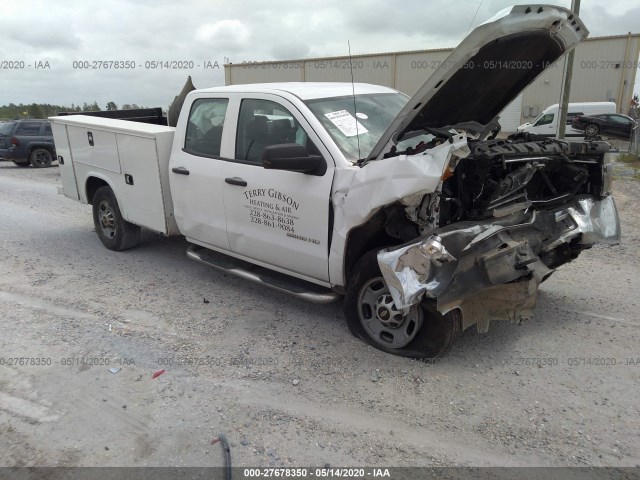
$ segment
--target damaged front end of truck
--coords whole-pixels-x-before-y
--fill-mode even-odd
[[[581,251],[597,244],[618,244],[620,229],[615,203],[610,195],[611,175],[604,158],[609,146],[604,142],[572,143],[553,141],[516,143],[495,141],[471,142],[471,154],[460,160],[434,193],[425,195],[417,206],[405,205],[409,218],[424,219],[422,223],[436,225],[428,234],[408,244],[381,251],[378,255],[379,265],[396,307],[404,313],[425,299],[435,300],[442,315],[457,308],[462,312],[463,329],[475,324],[479,332],[486,332],[491,320],[517,321],[530,315],[536,299],[539,284],[551,275],[557,267],[576,258]]]
[[[610,146],[603,142],[568,142],[551,139],[540,141],[517,137],[496,140],[496,120],[502,110],[531,82],[589,34],[579,18],[563,7],[544,5],[518,5],[504,10],[474,30],[447,58],[396,116],[367,157],[361,160],[347,187],[339,185],[333,202],[343,222],[336,222],[337,238],[348,238],[345,315],[351,332],[377,348],[398,355],[416,358],[433,358],[445,355],[460,332],[473,325],[484,333],[492,320],[518,321],[532,314],[540,284],[560,266],[576,258],[584,250],[598,244],[618,244],[620,236],[619,220],[611,191],[611,173],[605,159]],[[361,245],[383,245],[387,246],[371,250],[355,263],[349,261],[351,252]],[[343,225],[361,225],[347,232]],[[336,241],[331,249],[341,248]]]

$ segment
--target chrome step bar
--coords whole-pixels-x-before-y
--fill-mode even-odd
[[[193,260],[219,270],[287,294],[311,303],[320,304],[332,303],[340,299],[341,295],[329,289],[264,268],[196,245],[192,245],[187,248],[187,257]]]

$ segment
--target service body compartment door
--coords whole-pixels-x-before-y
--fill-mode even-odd
[[[74,156],[73,161],[79,163],[103,169],[109,172],[117,173],[121,172],[118,150],[116,140],[116,136],[115,132],[98,130],[90,126],[84,126],[68,125],[67,130],[69,145]]]
[[[309,125],[296,108],[283,98],[273,95],[256,95],[257,98],[243,98],[240,106],[236,137],[235,160],[228,163],[224,187],[224,197],[229,243],[233,252],[281,269],[286,269],[309,279],[328,281],[328,247],[330,194],[334,170],[334,162]],[[261,154],[265,146],[284,143],[297,143],[305,146],[308,152],[322,155],[327,163],[327,169],[323,176],[318,176],[288,171],[264,169],[261,163]]]
[[[63,190],[65,196],[74,200],[79,200],[79,195],[75,171],[67,134],[67,129],[66,125],[53,122],[51,125],[54,138],[55,147],[59,162],[59,169]]]
[[[127,221],[163,233],[167,231],[161,186],[158,155],[155,138],[130,135],[117,133],[116,138],[122,170],[124,177],[125,183],[120,192],[120,202],[124,207],[123,215]]]

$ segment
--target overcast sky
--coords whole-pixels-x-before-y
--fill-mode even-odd
[[[80,104],[97,100],[103,109],[107,101],[166,107],[182,87],[187,76],[191,74],[196,88],[224,85],[224,61],[234,62],[293,59],[347,54],[347,40],[353,54],[454,47],[462,40],[472,21],[475,27],[505,7],[519,2],[512,0],[484,0],[479,9],[480,0],[406,0],[397,3],[383,0],[319,0],[297,1],[263,0],[188,0],[180,2],[165,0],[0,0],[2,24],[0,46],[0,104],[20,103]],[[580,15],[593,36],[640,33],[640,5],[638,0],[618,0],[614,2],[583,0]],[[137,67],[129,70],[88,70],[74,67],[74,62],[92,62],[101,60],[130,61]],[[194,69],[173,70],[146,68],[153,61],[176,61],[193,62]],[[24,62],[24,69],[8,69],[8,62]],[[571,1],[545,1],[568,7]],[[47,62],[50,68],[35,68]]]

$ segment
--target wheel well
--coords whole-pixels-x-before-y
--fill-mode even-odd
[[[381,248],[393,245],[399,245],[401,241],[388,235],[385,229],[387,218],[386,211],[382,210],[377,213],[366,223],[354,228],[349,232],[346,243],[344,263],[345,275],[345,282],[349,279],[351,270],[355,263],[367,252],[376,248]]]
[[[99,178],[95,177],[89,177],[87,181],[86,186],[87,202],[92,205],[93,199],[95,194],[98,189],[104,186],[110,186],[107,182]]]
[[[27,156],[28,158],[31,154],[33,150],[41,148],[47,150],[52,154],[50,155],[54,156],[54,151],[50,146],[46,145],[30,145],[27,152]]]

